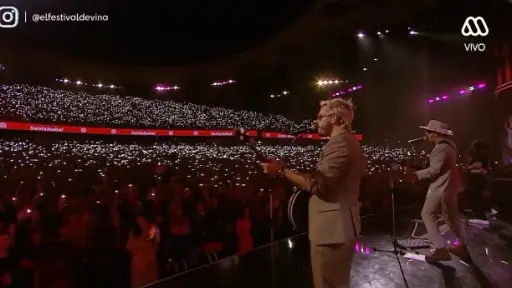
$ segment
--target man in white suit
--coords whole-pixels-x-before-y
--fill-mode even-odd
[[[436,144],[430,155],[429,167],[425,169],[417,171],[410,171],[416,176],[417,180],[429,180],[430,182],[426,199],[421,214],[423,220],[427,230],[428,238],[436,248],[432,254],[425,257],[426,262],[432,263],[451,260],[450,252],[466,260],[469,256],[466,246],[466,234],[459,218],[457,196],[462,190],[462,183],[460,173],[457,165],[457,149],[454,143],[447,138],[453,135],[453,131],[449,130],[447,125],[436,120],[431,120],[427,126],[420,126],[426,133],[425,139]],[[460,246],[448,249],[436,223],[439,211],[459,240]]]

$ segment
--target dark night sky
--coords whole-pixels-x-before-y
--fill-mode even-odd
[[[404,126],[414,128],[417,122],[426,120],[429,116],[419,103],[434,94],[443,92],[470,79],[493,79],[492,52],[473,56],[461,50],[460,28],[466,16],[485,16],[492,32],[502,29],[492,20],[510,12],[512,5],[505,0],[488,1],[394,0],[286,0],[232,1],[162,0],[134,1],[102,0],[73,1],[55,0],[0,0],[0,6],[12,5],[29,13],[86,13],[109,14],[108,23],[25,23],[14,29],[0,29],[0,62],[12,67],[9,77],[13,80],[28,79],[44,84],[62,76],[109,81],[127,87],[149,87],[157,82],[181,85],[183,91],[173,97],[183,100],[231,107],[278,112],[300,118],[311,117],[319,100],[327,97],[333,90],[317,90],[313,84],[316,77],[332,76],[363,84],[367,89],[358,93],[356,103],[360,108],[358,128],[373,135],[399,134]],[[364,48],[354,36],[359,29],[371,32],[389,28],[393,31],[386,42],[375,40]],[[213,92],[208,84],[213,80],[236,78],[237,86]],[[290,90],[293,98],[287,102],[269,101],[268,94],[283,89]],[[411,39],[407,34],[407,27],[411,25],[429,33],[426,37]],[[361,71],[362,67],[370,67],[368,74]],[[491,34],[495,37],[507,34],[502,32]],[[371,62],[376,56],[380,59],[378,63]],[[493,39],[486,39],[491,46]]]

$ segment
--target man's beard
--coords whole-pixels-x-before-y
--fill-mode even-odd
[[[326,131],[322,129],[318,129],[318,132],[319,136],[324,137],[330,136],[329,135]]]

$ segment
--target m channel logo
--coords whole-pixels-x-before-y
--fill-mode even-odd
[[[10,6],[4,6],[0,7],[0,28],[13,28],[19,25],[19,12],[17,8]]]
[[[475,17],[471,16],[467,17],[462,27],[461,32],[462,36],[467,37],[483,37],[487,36],[490,32],[486,22],[483,17],[479,16]],[[485,43],[479,42],[475,43],[474,41],[470,43],[464,43],[465,50],[468,52],[482,52],[486,50],[486,46]]]

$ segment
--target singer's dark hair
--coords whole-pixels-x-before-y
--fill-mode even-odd
[[[467,150],[468,156],[472,159],[479,159],[479,161],[488,161],[489,157],[490,148],[488,143],[486,141],[482,140],[474,140],[469,146]]]
[[[489,145],[486,141],[482,140],[474,140],[470,145],[468,149],[469,151],[476,152],[485,152],[489,150]]]

